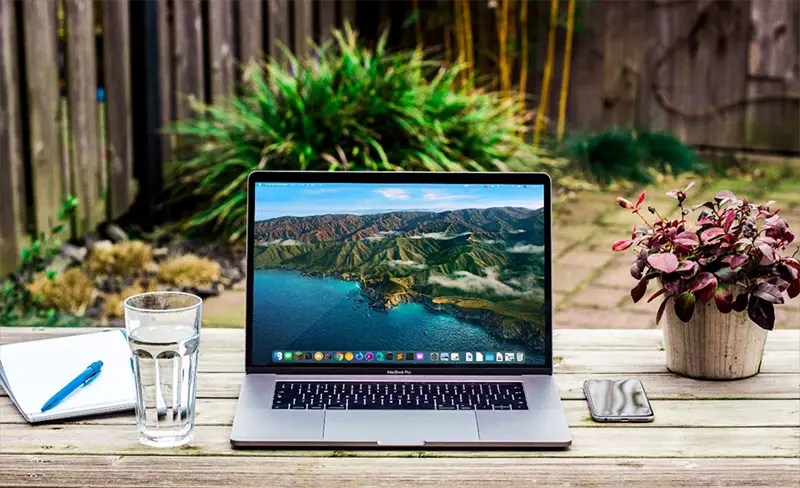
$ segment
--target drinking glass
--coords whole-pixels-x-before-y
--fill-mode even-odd
[[[156,447],[173,447],[188,443],[193,439],[195,410],[199,337],[202,311],[202,300],[195,295],[178,292],[154,292],[131,296],[124,301],[125,319],[128,341],[131,348],[136,392],[136,417],[140,443]]]

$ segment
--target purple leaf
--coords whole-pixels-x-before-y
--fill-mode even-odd
[[[764,330],[772,330],[774,327],[775,313],[773,304],[765,300],[763,300],[753,295],[750,299],[747,309],[749,318]]]
[[[777,265],[776,269],[779,275],[782,279],[790,283],[797,279],[799,274],[797,270],[791,266],[782,262]]]
[[[627,249],[632,245],[634,241],[625,239],[623,240],[619,240],[613,243],[612,248],[613,251],[622,251]]]
[[[694,311],[696,300],[695,296],[690,292],[684,292],[676,298],[675,307],[675,312],[679,319],[684,322],[688,322],[691,318]]]
[[[723,228],[726,233],[728,232],[732,225],[736,217],[736,212],[732,211],[729,210],[726,214],[723,223]]]
[[[730,191],[726,190],[721,190],[723,191],[718,192],[714,198],[720,205],[723,200],[732,200],[736,198],[734,194]]]
[[[708,243],[715,239],[722,237],[726,233],[723,229],[719,227],[712,227],[702,231],[700,234],[700,238],[701,238],[703,242]]]
[[[631,291],[631,296],[634,303],[638,303],[646,292],[649,280],[643,277],[638,283]]]
[[[759,263],[762,266],[767,266],[772,264],[776,262],[774,251],[772,247],[765,243],[761,243],[758,247],[762,254],[762,258]]]
[[[738,272],[730,268],[721,268],[713,273],[717,276],[718,281],[725,283],[732,284],[736,282],[738,277]]]
[[[681,283],[679,279],[672,280],[668,280],[664,279],[663,284],[664,287],[670,295],[676,296],[680,294],[681,287]]]
[[[735,256],[731,259],[730,264],[730,269],[734,269],[738,268],[744,264],[749,260],[749,256],[745,254],[740,254]]]
[[[646,195],[646,191],[643,191],[640,195],[638,199],[636,205],[635,203],[635,208],[638,209],[641,205],[645,199]]]
[[[716,287],[717,285],[717,279],[712,273],[708,272],[701,272],[693,279],[689,286],[688,291],[696,291],[704,289],[711,286]]]
[[[665,310],[667,303],[672,297],[673,296],[667,296],[661,303],[657,312],[656,319],[656,325],[658,325]]]
[[[679,273],[690,273],[688,274],[693,277],[699,267],[696,262],[685,260],[679,262],[679,264],[675,271]]]
[[[800,278],[798,278],[791,282],[789,287],[787,289],[787,293],[790,299],[793,299],[799,295],[800,295]]]
[[[744,311],[747,307],[748,303],[748,297],[746,293],[743,293],[738,295],[732,304],[732,309],[735,311],[740,312]]]
[[[780,290],[778,286],[766,282],[764,283],[760,283],[753,292],[753,295],[758,297],[768,302],[775,304],[783,304],[783,297]]]
[[[716,288],[716,292],[714,296],[715,300],[718,310],[722,313],[727,313],[731,312],[733,303],[733,294],[729,287],[719,286]]]
[[[648,264],[654,268],[665,273],[672,273],[678,268],[678,259],[676,255],[670,252],[667,253],[661,253],[648,256],[647,260]]]
[[[647,303],[649,303],[653,301],[653,300],[666,292],[666,288],[662,288],[660,289],[648,298]]]
[[[688,231],[684,231],[675,236],[673,240],[675,243],[689,247],[698,245],[699,241],[697,236],[694,232]]]

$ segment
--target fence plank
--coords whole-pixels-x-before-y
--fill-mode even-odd
[[[175,119],[174,88],[173,84],[174,80],[173,45],[169,5],[168,0],[159,0],[157,8],[158,51],[159,79],[159,88],[161,127],[168,127]],[[166,165],[172,160],[173,143],[174,137],[165,133],[162,137],[162,147],[163,161]]]
[[[27,79],[28,90],[27,95],[31,161],[32,188],[35,205],[35,220],[37,232],[48,230],[56,214],[65,192],[61,164],[61,150],[59,128],[59,83],[56,44],[56,2],[25,2],[20,4],[23,10],[26,73],[30,73]]]
[[[76,218],[76,234],[81,235],[95,228],[97,224],[103,220],[105,215],[103,197],[105,190],[105,173],[102,169],[99,157],[96,95],[97,85],[93,13],[91,0],[66,0],[65,5],[68,43],[67,50],[68,85],[70,120],[70,154],[74,191],[80,200]]]
[[[262,4],[260,0],[239,0],[238,4],[239,12],[239,47],[238,60],[243,68],[253,61],[259,59],[263,53],[262,43],[263,41],[263,19]]]
[[[130,62],[129,25],[129,13],[128,2],[120,1],[103,4],[104,46],[104,67],[106,102],[106,123],[108,139],[107,149],[108,181],[109,194],[107,201],[108,218],[114,219],[126,212],[134,199],[132,184],[133,178],[132,149]]]
[[[319,42],[322,43],[331,39],[331,32],[336,26],[336,2],[333,0],[317,0],[317,6],[319,30]]]
[[[232,94],[235,82],[234,75],[233,42],[233,21],[232,2],[222,1],[208,3],[208,24],[210,71],[210,78],[211,100],[216,102]]]
[[[289,31],[289,9],[287,0],[267,0],[269,9],[268,24],[268,52],[271,58],[279,60],[285,66],[285,60],[280,48],[290,46]]]
[[[192,116],[191,100],[205,101],[205,94],[203,72],[203,35],[201,6],[199,0],[175,0],[174,4],[175,50],[175,60],[176,114],[177,119],[184,119]]]
[[[0,193],[3,202],[0,206],[0,278],[17,265],[20,251],[25,239],[26,225],[26,212],[21,131],[20,91],[21,87],[17,62],[16,25],[12,0],[0,0]]]
[[[348,23],[355,28],[356,16],[356,0],[341,0],[340,4],[342,23]]]
[[[293,23],[294,27],[293,34],[293,52],[297,58],[303,58],[310,50],[309,41],[313,34],[313,2],[306,0],[292,2],[294,10],[294,16]]]

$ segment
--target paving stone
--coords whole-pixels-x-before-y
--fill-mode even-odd
[[[630,263],[633,259],[633,255],[629,255],[630,261],[620,261],[613,266],[606,269],[592,282],[592,286],[599,287],[613,288],[629,290],[636,284],[636,280],[630,275]]]
[[[655,317],[649,317],[643,314],[619,311],[613,311],[579,307],[575,306],[568,309],[554,313],[554,329],[644,329],[657,328],[655,322]]]
[[[587,279],[593,273],[593,268],[587,267],[580,267],[562,264],[553,266],[553,291],[567,293],[572,291],[576,287]]]
[[[584,268],[597,268],[605,266],[610,261],[618,259],[611,250],[601,252],[595,251],[588,251],[580,247],[570,251],[559,258],[556,262],[557,264]]]
[[[628,292],[624,289],[614,288],[598,287],[593,284],[589,284],[581,291],[574,296],[570,298],[567,304],[571,307],[574,306],[598,309],[616,309],[619,303],[626,298],[630,300]]]

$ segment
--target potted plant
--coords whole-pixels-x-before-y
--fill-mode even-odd
[[[644,298],[651,280],[658,284],[657,290],[649,297],[648,302],[662,296],[656,319],[657,324],[666,310],[667,318],[664,330],[667,367],[672,372],[693,378],[712,379],[737,379],[755,375],[759,372],[767,331],[773,329],[775,318],[774,305],[784,303],[784,291],[791,299],[800,294],[800,262],[797,258],[797,250],[790,256],[786,255],[787,247],[795,238],[778,210],[771,211],[772,201],[759,206],[739,199],[731,191],[721,191],[710,201],[685,209],[684,202],[692,183],[684,191],[673,190],[666,194],[676,198],[679,215],[675,219],[664,217],[652,206],[646,209],[654,216],[651,221],[643,215],[642,206],[646,195],[643,191],[635,204],[623,198],[617,198],[618,204],[639,217],[644,224],[635,226],[630,239],[619,240],[611,246],[615,252],[634,247],[639,251],[631,267],[631,274],[638,282],[631,291],[632,301],[637,302]],[[687,215],[700,209],[695,225],[687,223]]]

